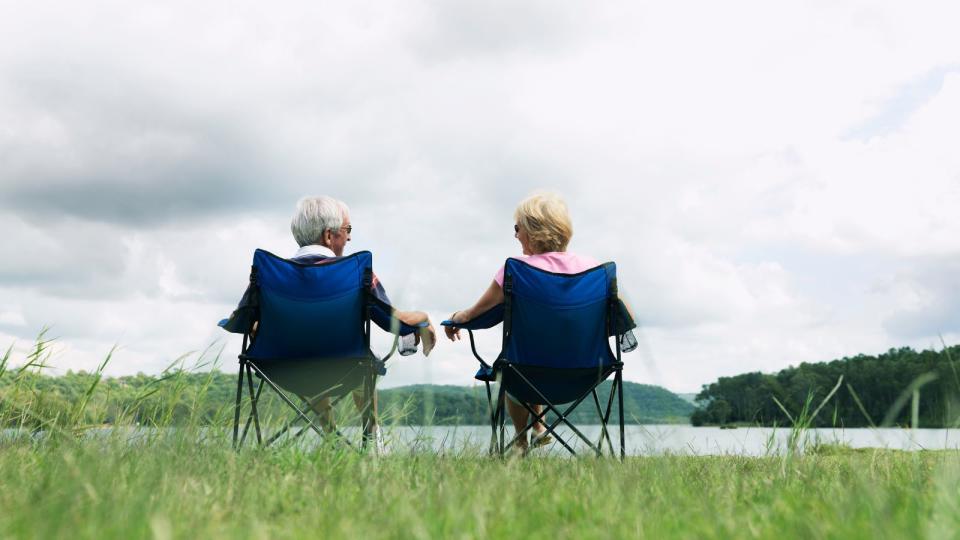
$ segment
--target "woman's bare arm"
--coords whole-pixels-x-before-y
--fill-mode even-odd
[[[497,305],[503,303],[504,299],[503,289],[496,281],[492,281],[488,288],[472,307],[462,310],[454,313],[449,319],[456,323],[460,323],[468,321],[492,308]],[[447,337],[453,341],[460,339],[459,328],[449,327],[444,327]]]

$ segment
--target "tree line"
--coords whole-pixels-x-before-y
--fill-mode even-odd
[[[960,416],[960,366],[955,365],[960,358],[960,345],[936,350],[916,351],[908,347],[893,349],[876,356],[859,355],[822,363],[805,363],[770,374],[755,372],[720,378],[715,382],[703,386],[696,398],[698,407],[691,415],[692,425],[749,424],[767,426],[792,425],[799,416],[812,414],[836,386],[836,391],[809,424],[818,427],[840,426],[851,427],[912,425],[915,414],[918,427],[936,428],[957,427]]]
[[[53,376],[30,370],[8,369],[5,374],[0,369],[0,427],[18,427],[41,428],[48,426],[76,427],[120,424],[127,425],[229,425],[233,422],[237,375],[218,371],[196,372],[174,369],[157,376],[141,374],[107,378],[97,373],[74,372]],[[489,423],[486,391],[482,385],[468,386],[416,385],[379,390],[379,406],[384,424],[415,425],[484,425]],[[625,382],[625,420],[629,423],[686,423],[694,406],[662,387]],[[258,406],[261,418],[287,419],[291,414],[281,400],[265,387]],[[595,408],[591,398],[582,404],[571,418],[579,422],[596,423]],[[351,399],[344,399],[336,416],[345,423],[355,420],[356,412]],[[600,386],[598,393],[604,406],[610,389],[609,381]],[[245,387],[243,399],[245,409],[247,396]]]

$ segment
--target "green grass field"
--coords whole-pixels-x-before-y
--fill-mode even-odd
[[[129,407],[113,411],[115,429],[99,430],[89,419],[101,419],[110,400],[100,397],[100,372],[91,375],[87,388],[68,401],[53,403],[29,373],[44,368],[46,344],[41,341],[20,368],[10,368],[9,350],[0,360],[0,426],[14,427],[0,432],[0,538],[482,538],[898,538],[960,538],[960,452],[903,452],[812,446],[804,453],[794,451],[762,458],[674,456],[611,458],[566,458],[534,454],[526,458],[492,459],[476,448],[437,454],[419,446],[397,447],[387,456],[361,455],[337,446],[232,449],[228,436],[232,410],[228,402],[213,419],[197,413],[213,383],[190,387],[180,370],[171,371],[139,392]],[[810,422],[805,405],[791,434],[791,441],[801,440]],[[133,428],[137,419],[149,418],[148,428]],[[187,423],[172,423],[178,413]]]
[[[234,451],[219,441],[199,445],[178,437],[135,444],[116,440],[8,441],[0,447],[0,537],[7,538],[293,538],[326,536],[359,538],[474,538],[483,537],[584,538],[636,537],[655,538],[951,538],[960,532],[960,457],[956,452],[822,451],[798,457],[634,457],[622,462],[613,459],[536,457],[500,460],[469,452],[443,455],[401,452],[377,458],[330,448],[308,451],[291,448]]]

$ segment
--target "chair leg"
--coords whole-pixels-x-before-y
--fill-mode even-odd
[[[545,420],[546,414],[552,411],[560,418],[566,418],[561,413],[554,408],[552,404],[546,404],[543,412],[537,414],[530,405],[526,403],[521,403],[531,415],[531,419],[527,426],[519,433],[515,436],[507,446],[508,449],[522,437],[526,435],[527,431],[531,430],[537,422],[542,422],[547,430],[547,433],[551,435],[573,455],[577,455],[575,450],[554,430],[560,420],[549,426]]]
[[[491,424],[491,433],[490,442],[488,450],[488,454],[492,456],[495,451],[496,439],[496,410],[493,405],[492,400],[492,396],[489,381],[484,381],[488,400],[488,414]]]
[[[240,447],[244,444],[249,431],[250,426],[253,421],[257,420],[257,426],[259,429],[258,415],[258,411],[255,407],[255,404],[258,403],[264,384],[262,378],[259,383],[258,388],[255,394],[251,396],[251,402],[253,405],[246,421],[240,437]],[[249,367],[247,370],[247,376],[248,382],[252,381],[252,375]],[[258,445],[263,446],[259,430],[258,428]]]
[[[244,361],[240,359],[240,365],[239,370],[236,397],[233,434],[233,445],[235,449],[237,447],[239,432],[239,426],[243,383],[244,367]]]
[[[284,426],[270,437],[267,440],[264,446],[269,446],[273,444],[277,440],[287,432],[288,432],[293,424],[293,422],[290,422]]]
[[[336,443],[345,443],[350,449],[355,449],[354,444],[350,441],[338,430],[333,426],[324,426],[322,430],[322,440],[327,440],[328,436],[336,436]],[[301,417],[295,416],[267,440],[264,446],[269,446],[290,430]],[[299,396],[305,411],[312,411],[315,403],[325,394],[321,394],[309,400]],[[303,435],[306,431],[312,428],[312,424],[308,423],[299,429],[292,437],[293,440],[297,439]],[[349,394],[344,394],[333,400],[330,405],[332,409]]]
[[[284,402],[288,406],[298,415],[296,416],[308,424],[308,427],[317,433],[321,437],[323,437],[323,433],[321,429],[315,425],[297,405],[293,403],[287,395],[255,365],[251,363],[251,365],[256,373]]]
[[[498,392],[497,409],[497,422],[499,423],[498,452],[500,457],[503,457],[505,450],[505,437],[504,433],[505,415],[505,390],[501,382]]]
[[[514,372],[527,386],[527,387],[535,392],[538,398],[544,402],[547,409],[557,415],[558,418],[551,424],[547,425],[547,429],[552,435],[557,436],[554,429],[561,422],[565,424],[585,443],[596,453],[599,454],[597,447],[594,446],[592,441],[588,438],[573,424],[565,417],[571,412],[589,395],[592,389],[587,391],[583,394],[561,414],[556,408],[531,381],[512,365],[509,366]],[[568,450],[573,452],[571,448],[567,446]]]
[[[617,391],[615,382],[611,384],[611,389],[608,398],[608,402],[605,411],[602,416],[602,421],[604,433],[606,434],[606,440],[610,455],[612,457],[616,455],[612,442],[612,440],[608,426],[611,417],[613,404]]]
[[[601,450],[601,455],[604,441],[607,436],[606,422],[605,422],[603,413],[597,393],[595,387],[591,392],[597,410],[598,416],[600,420],[601,426],[601,431],[600,438],[598,442],[598,446]]]
[[[253,376],[251,368],[247,365],[247,377],[248,389],[251,401],[251,414],[253,418],[258,445],[262,445],[263,441],[260,426],[257,404],[259,397],[259,392],[254,393],[253,382]],[[263,383],[261,379],[260,388],[262,389]]]
[[[363,399],[364,405],[362,417],[362,434],[361,447],[362,451],[366,451],[371,441],[371,438],[374,437],[373,428],[374,413],[373,409],[375,386],[375,375],[372,371],[365,379],[364,384],[364,394]]]
[[[620,453],[621,461],[625,460],[625,437],[624,416],[623,393],[623,389],[622,370],[618,369],[617,374],[616,381],[618,393],[619,424],[620,436]]]

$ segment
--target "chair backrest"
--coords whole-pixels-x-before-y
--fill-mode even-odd
[[[616,299],[616,265],[611,262],[577,274],[557,274],[534,267],[512,257],[506,261],[504,276],[505,310],[504,317],[504,341],[501,359],[519,365],[558,368],[595,368],[612,364],[616,361],[608,342],[608,319],[611,313],[612,299]]]
[[[335,358],[361,358],[369,355],[369,349],[366,301],[372,269],[372,253],[364,251],[318,264],[303,264],[281,258],[259,248],[254,255],[252,278],[257,285],[259,297],[259,321],[256,335],[247,353],[247,357],[265,360]]]

